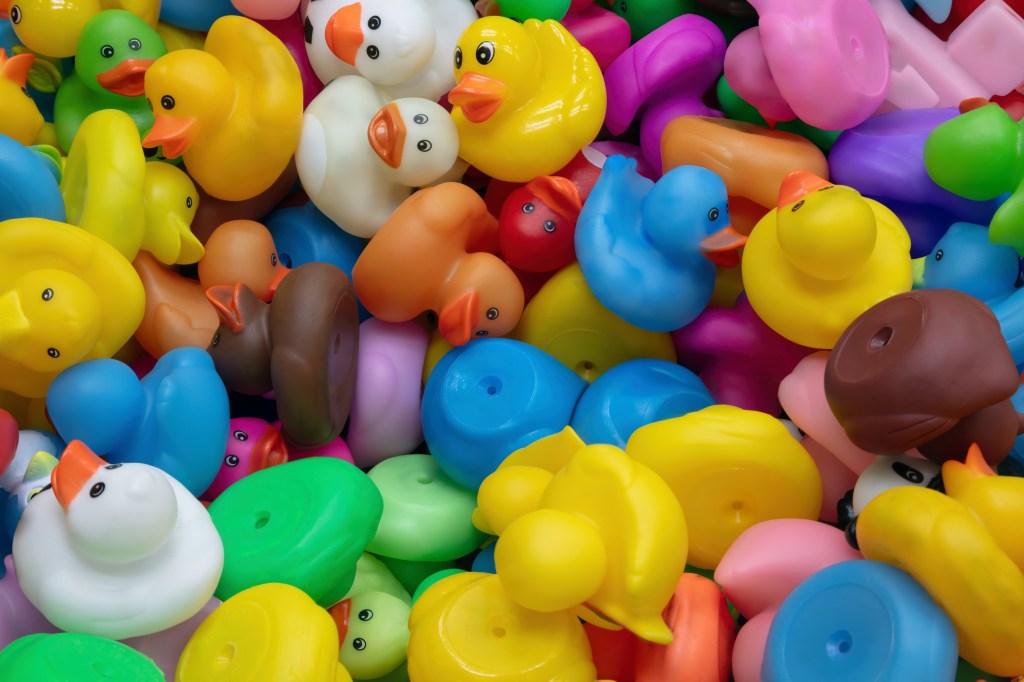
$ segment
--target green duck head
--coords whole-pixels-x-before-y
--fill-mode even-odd
[[[400,599],[384,592],[366,592],[341,602],[329,610],[338,627],[340,643],[339,659],[355,681],[378,678],[392,671],[405,661],[409,636],[408,621],[411,607]]]
[[[144,95],[144,79],[147,68],[156,60],[168,52],[163,40],[156,31],[135,15],[123,10],[107,10],[98,13],[87,22],[80,36],[75,57],[75,67],[78,77],[86,87],[100,94],[130,97],[140,97]]]

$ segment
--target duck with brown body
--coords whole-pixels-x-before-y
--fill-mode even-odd
[[[348,276],[331,264],[315,262],[296,267],[282,280],[271,303],[264,303],[245,284],[213,286],[205,293],[218,312],[220,324],[208,349],[228,390],[251,395],[262,395],[273,391],[284,437],[289,448],[308,449],[325,445],[340,434],[348,418],[354,388],[358,342],[358,317],[355,298]]]
[[[929,289],[900,294],[879,302],[854,321],[837,342],[826,365],[825,386],[827,401],[852,442],[863,449],[882,454],[900,453],[916,448],[931,461],[961,460],[972,443],[978,443],[990,464],[995,466],[1007,456],[1017,435],[1024,432],[1024,415],[1018,414],[1009,400],[1019,386],[1018,373],[996,318],[985,304],[969,295],[950,289]]]

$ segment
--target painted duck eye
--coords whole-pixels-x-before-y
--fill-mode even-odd
[[[161,99],[161,106],[166,110],[172,110],[175,106],[175,101],[173,97],[169,95],[164,95]]]
[[[921,484],[924,480],[924,475],[919,471],[901,462],[893,462],[892,467],[893,471],[901,477],[911,483],[917,485]]]
[[[92,486],[89,493],[91,498],[96,498],[100,496],[104,492],[105,488],[105,484],[103,482],[99,482]]]
[[[105,466],[104,468],[108,470],[113,470],[121,467],[123,465],[120,463],[116,463],[114,464],[110,464]]]
[[[54,359],[60,358],[60,352],[57,348],[51,347],[47,351],[48,356]]]
[[[944,256],[944,253],[942,249],[939,249],[936,253],[934,259],[935,257],[935,261],[941,261]]]
[[[366,53],[369,58],[376,60],[379,56],[379,49],[374,45],[369,45],[366,49]]]
[[[47,288],[42,292],[41,297],[43,301],[49,301],[54,297],[54,292],[52,288]]]
[[[425,124],[428,120],[427,115],[423,114],[416,114],[413,118],[414,123],[419,124]]]
[[[713,207],[708,213],[709,220],[713,221],[717,220],[720,214],[719,209]]]
[[[454,60],[455,68],[458,69],[462,67],[463,61],[463,56],[462,51],[460,47],[456,47],[454,55]]]
[[[276,254],[277,253],[272,253],[270,259],[271,265],[275,267],[278,263],[278,258]]]
[[[475,56],[479,64],[484,65],[489,64],[493,59],[495,55],[495,51],[494,44],[488,40],[479,44],[477,47]]]
[[[368,621],[372,619],[374,614],[373,614],[372,610],[368,609],[364,609],[359,612],[358,616],[359,620],[364,621]]]
[[[369,18],[367,25],[371,30],[377,30],[381,25],[381,21],[379,17],[375,15]]]
[[[479,330],[474,334],[478,337],[485,337],[489,335],[489,332],[485,330]]]
[[[544,221],[543,226],[544,230],[549,233],[553,233],[556,229],[556,225],[555,221],[549,219],[549,220]]]
[[[30,97],[31,99],[31,96],[27,88],[28,87],[22,87],[21,90],[26,97]]]
[[[522,211],[523,213],[528,214],[534,212],[535,208],[534,204],[530,203],[523,204]]]
[[[804,200],[800,200],[792,207],[791,212],[795,212],[799,210],[805,203],[805,201]]]
[[[27,502],[31,502],[33,498],[45,489],[41,487],[33,489],[29,494],[28,493]]]
[[[488,309],[486,313],[486,317],[490,320],[494,320],[498,318],[499,314],[498,308],[493,307]]]
[[[103,45],[100,51],[101,55],[105,58],[109,58],[113,56],[115,52],[114,48],[110,45]]]
[[[366,647],[366,641],[362,638],[355,638],[352,643],[354,649],[358,651],[363,651]]]
[[[417,149],[422,152],[429,152],[432,148],[432,143],[427,140],[422,140],[417,143]]]
[[[218,346],[220,342],[221,336],[219,331],[214,334],[214,335],[211,341],[211,346],[214,347]]]
[[[245,431],[241,430],[235,430],[232,435],[235,439],[239,441],[244,442],[248,440],[248,435]]]
[[[19,24],[22,19],[22,11],[18,5],[13,5],[10,10],[10,18],[13,24]]]
[[[627,11],[627,3],[623,0],[619,5],[620,11],[624,13]]]
[[[186,208],[191,209],[194,203],[192,198],[187,196],[186,201]]]
[[[130,49],[134,51],[138,51],[142,46],[141,41],[137,39],[133,38],[128,43]]]
[[[225,464],[229,467],[235,467],[239,464],[240,460],[238,456],[233,454],[231,455],[227,455],[224,460]]]

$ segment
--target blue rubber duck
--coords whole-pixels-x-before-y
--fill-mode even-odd
[[[65,441],[80,440],[111,463],[139,462],[160,468],[197,496],[207,489],[219,470],[229,435],[229,409],[227,392],[208,353],[198,348],[182,347],[171,351],[162,356],[151,371],[140,380],[130,367],[114,359],[96,359],[73,365],[56,377],[47,393],[47,408],[52,423]]]
[[[991,306],[1007,298],[1017,290],[1021,283],[1020,259],[1014,247],[992,243],[989,238],[989,230],[987,226],[963,222],[957,222],[950,226],[945,234],[936,244],[927,256],[913,260],[915,289],[932,288],[942,288],[955,289],[973,296]]]
[[[698,166],[682,166],[669,171],[656,184],[636,172],[636,162],[618,155],[609,157],[580,214],[575,235],[576,255],[588,286],[602,304],[625,321],[648,331],[665,332],[679,329],[695,319],[710,301],[715,281],[715,263],[734,267],[739,261],[737,250],[747,240],[730,226],[725,184],[717,174]]]

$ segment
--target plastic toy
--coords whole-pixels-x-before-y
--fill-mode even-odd
[[[129,263],[108,244],[81,229],[61,223],[32,218],[0,222],[0,292],[0,316],[4,331],[0,338],[0,388],[30,398],[43,397],[54,376],[76,362],[113,355],[130,337],[140,320],[143,306],[143,288]]]
[[[141,381],[128,366],[115,360],[106,359],[80,363],[62,373],[53,383],[47,396],[47,413],[64,440],[81,440],[113,463],[142,462],[162,469],[177,480],[194,495],[202,494],[216,476],[226,445],[229,415],[226,391],[207,353],[196,348],[182,348],[166,353]]]
[[[60,175],[57,150],[50,148],[28,147],[0,132],[0,222],[18,218],[41,218],[64,223],[66,215],[58,184]]]
[[[300,0],[232,0],[235,9],[248,17],[259,20],[282,20],[296,12],[300,4]]]
[[[229,423],[230,434],[227,440],[228,444],[219,470],[215,479],[202,495],[203,499],[212,501],[228,487],[250,474],[288,461],[288,450],[278,430],[263,420],[245,417],[231,419]]]
[[[298,178],[293,158],[279,178],[266,190],[250,199],[239,201],[228,201],[211,196],[199,185],[199,208],[191,225],[192,231],[201,242],[205,242],[216,228],[225,222],[233,220],[250,220],[261,221],[263,217],[278,207],[295,188]]]
[[[715,83],[722,70],[726,41],[720,29],[707,19],[693,14],[687,14],[675,18],[659,27],[624,52],[604,72],[608,98],[608,112],[605,124],[610,132],[617,135],[624,133],[642,108],[644,112],[640,122],[640,141],[646,161],[654,168],[662,168],[661,136],[668,123],[681,116],[711,116],[718,113],[705,105],[701,98]]]
[[[353,279],[359,300],[376,317],[384,321],[400,322],[412,319],[425,310],[437,311],[440,331],[448,342],[456,346],[465,344],[473,337],[506,335],[519,321],[523,307],[523,290],[513,272],[493,254],[497,247],[497,221],[488,214],[483,201],[468,185],[445,183],[416,192],[394,212],[360,256],[353,270]],[[400,279],[393,275],[398,271],[405,273]]]
[[[199,262],[198,271],[200,282],[204,290],[217,285],[233,286],[238,283],[242,283],[254,292],[261,301],[269,302],[284,278],[291,271],[281,263],[271,233],[261,223],[245,220],[225,222],[211,234],[205,245],[205,254]]]
[[[337,228],[336,224],[320,212],[312,202],[308,202],[303,206],[285,208],[272,213],[262,222],[270,232],[278,251],[280,262],[289,268],[315,261],[331,263],[351,277],[351,271],[366,242]],[[360,305],[361,320],[369,316]]]
[[[870,502],[860,515],[857,526],[858,543],[865,558],[894,565],[910,574],[944,610],[955,625],[961,657],[982,669],[1002,676],[1014,676],[1024,671],[1024,628],[1010,616],[1024,606],[1024,576],[970,510],[953,499],[933,490],[904,486],[887,491]]]
[[[326,84],[342,76],[359,75],[386,91],[389,99],[415,97],[438,101],[455,83],[451,70],[452,51],[460,34],[477,18],[473,6],[457,0],[404,0],[400,4],[384,3],[379,0],[324,0],[303,6],[307,50],[310,62],[320,79]]]
[[[1020,276],[1020,259],[1013,247],[991,243],[987,226],[960,222],[950,225],[945,234],[926,257],[915,259],[915,288],[931,289],[942,288],[955,289],[972,296],[992,306],[1004,301],[1017,290]]]
[[[0,652],[0,674],[6,679],[15,680],[30,679],[41,676],[53,680],[81,680],[85,682],[99,681],[104,677],[136,680],[140,682],[164,682],[164,674],[150,659],[126,645],[100,637],[77,633],[60,633],[56,634],[35,634],[21,638]]]
[[[1019,376],[993,313],[979,300],[954,290],[930,289],[907,293],[879,303],[854,321],[836,344],[825,371],[825,391],[829,404],[852,441],[860,447],[881,454],[899,453],[915,447],[934,462],[961,458],[972,443],[978,443],[993,466],[1004,459],[1024,424],[1009,399],[1019,386]]]
[[[523,25],[503,17],[485,17],[472,23],[460,37],[455,54],[455,73],[458,84],[447,95],[454,107],[452,115],[459,130],[461,157],[491,177],[506,181],[525,182],[539,175],[550,175],[567,164],[575,155],[595,138],[605,117],[606,96],[603,78],[594,58],[557,22],[528,20]]]
[[[448,352],[438,363],[431,374],[424,389],[422,414],[424,437],[432,455],[445,473],[462,486],[474,490],[514,451],[540,438],[556,433],[569,424],[574,407],[586,386],[585,382],[551,356],[528,344],[505,339],[494,339],[475,342]]]
[[[132,263],[145,290],[145,309],[141,322],[135,332],[135,338],[147,353],[157,359],[173,349],[185,347],[207,348],[218,326],[217,313],[205,297],[201,284],[162,266],[148,253],[141,251]]]
[[[238,14],[238,10],[233,7],[230,0],[169,0],[161,3],[161,21],[174,26],[193,31],[208,31],[218,18],[225,16]]]
[[[674,332],[672,336],[681,364],[695,372],[717,402],[773,414],[781,413],[778,392],[779,384],[811,350],[788,341],[771,330],[756,314],[745,296],[741,296],[733,309],[708,307],[690,324]]]
[[[53,633],[58,631],[26,598],[18,584],[12,557],[8,554],[3,561],[4,575],[0,580],[0,617],[0,652],[12,642],[22,637],[40,633]]]
[[[570,682],[589,682],[596,679],[589,643],[577,618],[567,611],[538,612],[523,608],[507,596],[497,576],[478,573],[460,573],[441,579],[426,590],[415,603],[409,618],[410,634],[408,664],[409,679],[413,682],[427,682],[438,678],[479,682],[543,682],[554,678]],[[496,624],[487,628],[465,628],[467,622]]]
[[[230,390],[251,395],[262,395],[273,390],[283,435],[290,448],[303,449],[323,446],[337,438],[347,421],[355,382],[354,374],[358,344],[358,323],[353,293],[348,278],[334,266],[324,263],[310,263],[294,269],[282,282],[271,304],[262,303],[252,290],[240,283],[232,287],[220,285],[207,290],[207,297],[216,309],[221,323],[210,344],[209,350],[219,373]]]
[[[563,21],[572,3],[567,0],[507,0],[499,5],[501,15],[521,22],[530,19]]]
[[[933,17],[927,6],[929,2],[920,2],[921,7],[913,9],[913,16],[936,35],[944,40],[968,17],[977,10],[984,0],[940,0],[936,0],[935,4],[944,12]],[[1005,4],[1019,15],[1024,15],[1024,3],[1019,0],[1004,0]],[[904,0],[904,4],[910,9],[909,0]],[[947,13],[945,5],[949,5]]]
[[[403,455],[381,462],[368,472],[369,478],[376,484],[384,499],[384,511],[376,535],[366,550],[378,555],[410,561],[438,561],[453,560],[469,554],[483,544],[485,537],[473,527],[470,517],[476,504],[475,493],[456,484],[439,467],[436,461],[428,455]]]
[[[371,237],[416,187],[432,184],[453,169],[459,150],[458,132],[449,114],[432,100],[409,98],[389,102],[388,95],[360,76],[345,76],[332,81],[312,102],[305,112],[301,139],[296,157],[300,180],[315,205],[346,232],[364,238]]]
[[[42,129],[44,121],[34,101],[28,93],[26,88],[29,71],[35,59],[31,53],[19,54],[8,57],[5,50],[0,47],[0,99],[3,103],[0,107],[0,133],[12,138],[23,145],[31,145],[36,139]]]
[[[283,44],[268,31],[249,19],[228,16],[217,20],[211,28],[202,51],[180,49],[157,60],[146,73],[145,92],[155,114],[154,125],[142,142],[147,148],[162,145],[167,157],[181,156],[193,180],[208,193],[223,200],[239,201],[251,198],[270,188],[286,169],[298,145],[301,130],[302,84],[298,68]]]
[[[632,42],[637,42],[660,27],[682,15],[695,12],[695,3],[691,0],[619,0],[619,2],[609,4],[613,12],[627,21],[631,30]]]
[[[332,458],[317,457],[290,462],[253,473],[225,490],[210,506],[210,514],[224,542],[225,568],[217,589],[218,598],[227,599],[253,586],[269,582],[280,582],[300,588],[321,606],[334,605],[344,597],[353,583],[357,561],[377,529],[383,506],[381,495],[371,481],[352,464]]]
[[[8,537],[12,538],[26,506],[32,498],[50,484],[50,476],[58,461],[54,454],[44,451],[37,451],[22,469],[22,476],[17,485],[13,487],[0,509],[0,519],[4,526],[3,531]]]
[[[701,381],[690,371],[673,363],[659,360],[637,359],[627,361],[610,369],[595,380],[587,389],[578,401],[570,426],[588,445],[601,443],[623,448],[634,431],[648,424],[684,415],[711,406],[715,402]]]
[[[576,233],[576,254],[589,287],[604,306],[629,323],[650,331],[663,332],[677,329],[692,321],[709,302],[714,284],[714,261],[737,264],[735,251],[746,239],[730,228],[725,186],[715,173],[699,167],[681,167],[666,174],[656,184],[636,173],[636,163],[619,156],[611,156],[580,215]]]
[[[741,121],[771,128],[777,130],[796,134],[807,139],[820,149],[827,152],[841,132],[837,130],[825,130],[809,125],[798,119],[781,122],[775,122],[773,127],[755,107],[742,98],[732,87],[724,75],[719,80],[715,92],[719,104],[727,119]]]
[[[191,231],[190,224],[197,211],[199,198],[198,191],[186,173],[175,166],[151,160],[146,166],[143,194],[146,228],[140,249],[149,252],[156,260],[167,265],[196,263],[204,255],[203,246]]]
[[[89,20],[103,9],[120,9],[127,10],[139,16],[151,27],[156,27],[160,6],[157,0],[34,0],[4,0],[0,5],[0,12],[8,16],[20,41],[30,50],[41,55],[60,58],[74,56],[81,32]]]
[[[630,44],[631,40],[630,25],[625,19],[591,0],[577,0],[570,4],[570,12],[560,21],[563,25],[595,59],[603,72]]]
[[[687,516],[689,535],[689,563],[701,568],[715,568],[730,545],[743,531],[755,524],[773,518],[817,518],[821,503],[821,481],[813,460],[780,422],[768,415],[724,405],[716,405],[683,416],[647,425],[634,432],[626,446],[627,454],[662,477],[672,489]]]
[[[1024,135],[1020,125],[998,106],[990,105],[972,110],[936,127],[929,136],[924,148],[925,165],[931,178],[942,187],[966,198],[976,200],[993,199],[1006,192],[1013,192],[994,214],[990,226],[990,238],[994,243],[1012,246],[1020,252],[1024,249],[1024,235],[1019,226],[1024,206],[1024,195],[1019,188],[1024,176],[1020,169],[1020,141]]]
[[[755,312],[777,333],[795,343],[814,348],[832,348],[847,325],[875,303],[911,288],[910,240],[902,224],[889,209],[847,187],[833,185],[805,171],[794,171],[787,177],[779,191],[778,205],[756,225],[747,242],[741,266],[745,290]]]
[[[305,32],[302,16],[297,10],[279,19],[269,19],[253,17],[262,26],[272,33],[283,43],[298,66],[302,80],[303,94],[303,108],[308,107],[309,103],[321,92],[324,86],[316,74],[309,60],[305,39]],[[298,0],[286,0],[285,7],[290,2],[294,3]]]
[[[352,455],[345,441],[338,437],[324,445],[314,448],[290,451],[289,456],[292,460],[303,459],[313,457],[327,457],[341,459],[350,463],[354,463]],[[283,423],[279,420],[269,425],[279,432]]]
[[[54,463],[66,445],[58,436],[46,431],[24,429],[19,431],[13,417],[5,411],[0,410],[0,489],[13,494],[23,483],[23,479],[32,468],[32,461],[40,452],[54,457]]]
[[[71,441],[52,474],[52,489],[39,493],[25,511],[14,538],[14,557],[20,585],[26,596],[48,620],[62,629],[118,639],[158,632],[183,621],[195,614],[212,595],[223,566],[222,543],[204,508],[182,485],[159,469],[142,464],[107,464],[80,441]]]
[[[405,661],[409,635],[408,622],[411,609],[408,603],[387,593],[370,591],[361,593],[340,602],[329,610],[337,626],[341,644],[339,660],[355,680],[377,679],[395,670]]]
[[[788,596],[780,608],[769,633],[761,677],[767,682],[787,682],[812,677],[833,680],[906,679],[917,676],[931,680],[952,680],[957,666],[956,634],[949,618],[915,580],[902,571],[878,562],[852,561],[828,567],[808,578]]]
[[[78,128],[89,115],[101,109],[117,109],[130,115],[142,135],[153,125],[153,115],[144,96],[144,79],[146,71],[153,62],[167,53],[167,47],[157,32],[136,15],[122,10],[109,10],[95,14],[83,27],[75,52],[75,71],[60,84],[54,107],[54,122],[60,147],[70,149]]]
[[[351,682],[351,677],[338,660],[338,631],[331,617],[301,590],[288,585],[272,583],[258,585],[239,593],[220,606],[200,625],[184,649],[175,678],[179,682],[224,682],[228,680],[255,679],[264,676],[268,679],[288,679],[297,682]],[[223,651],[230,651],[233,655],[225,657]]]
[[[814,0],[753,0],[752,4],[759,14],[759,26],[739,35],[730,45],[725,58],[725,76],[738,94],[757,108],[769,123],[799,118],[810,125],[829,130],[839,130],[853,127],[873,114],[885,99],[890,80],[890,55],[886,32],[868,0],[818,2]]]

